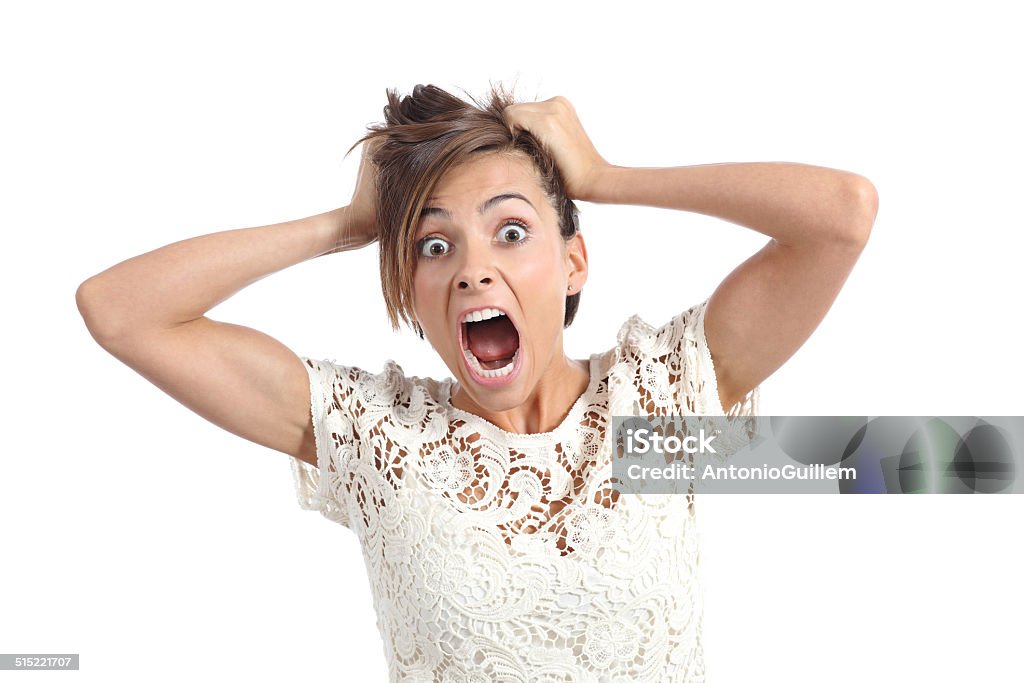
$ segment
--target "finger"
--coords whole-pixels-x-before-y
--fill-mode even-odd
[[[515,136],[516,122],[516,113],[514,110],[517,105],[510,105],[504,109],[503,114],[504,120],[511,134]]]

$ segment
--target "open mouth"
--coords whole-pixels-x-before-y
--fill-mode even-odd
[[[519,353],[520,341],[518,331],[508,316],[498,308],[486,308],[469,313],[460,324],[460,334],[463,354],[470,369],[481,377],[491,379],[509,376],[515,368]]]

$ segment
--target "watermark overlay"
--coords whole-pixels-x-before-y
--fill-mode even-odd
[[[1024,493],[1024,417],[872,417],[670,416],[660,417],[613,416],[612,428],[613,488],[621,493],[661,494],[682,493]]]
[[[74,670],[79,670],[79,654],[0,654],[0,670],[55,670],[59,669]]]

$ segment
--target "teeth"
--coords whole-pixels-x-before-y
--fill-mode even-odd
[[[506,314],[495,308],[487,308],[467,314],[464,318],[462,322],[479,322]]]
[[[469,350],[464,348],[463,352],[468,364],[472,367],[472,369],[482,376],[490,378],[495,378],[505,376],[511,373],[519,354],[519,349],[517,349],[511,361],[503,367],[491,370],[484,369],[474,355]]]
[[[475,372],[484,377],[495,378],[509,375],[514,367],[519,353],[517,349],[511,361],[501,368],[490,370],[483,368],[478,360],[468,348],[464,347],[462,350],[468,364]],[[465,315],[462,323],[479,322],[507,314],[496,308],[485,308]],[[468,344],[468,340],[464,340],[464,344]]]

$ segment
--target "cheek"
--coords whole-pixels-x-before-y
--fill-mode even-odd
[[[556,286],[555,280],[557,279],[555,275],[557,271],[552,270],[551,264],[543,264],[536,261],[520,272],[519,283],[520,287],[526,287],[531,292],[546,300],[550,298]]]
[[[530,329],[540,339],[561,330],[564,317],[565,286],[563,277],[564,269],[564,258],[560,252],[548,249],[543,253],[530,254],[531,258],[521,261],[515,271],[515,281],[513,285],[522,304],[530,310],[528,314],[531,322]]]
[[[542,252],[531,254],[520,262],[517,272],[520,284],[528,286],[532,292],[544,293],[545,297],[557,302],[557,297],[553,296],[562,290],[561,277],[564,267],[564,257],[560,251],[547,248]]]
[[[427,301],[433,292],[436,292],[438,276],[434,269],[427,267],[418,267],[414,272],[412,283],[413,294],[417,301]]]
[[[413,309],[422,326],[426,329],[433,329],[435,319],[439,318],[443,319],[443,309],[446,299],[442,294],[442,290],[445,286],[443,276],[429,268],[418,268],[413,277],[412,287]]]

